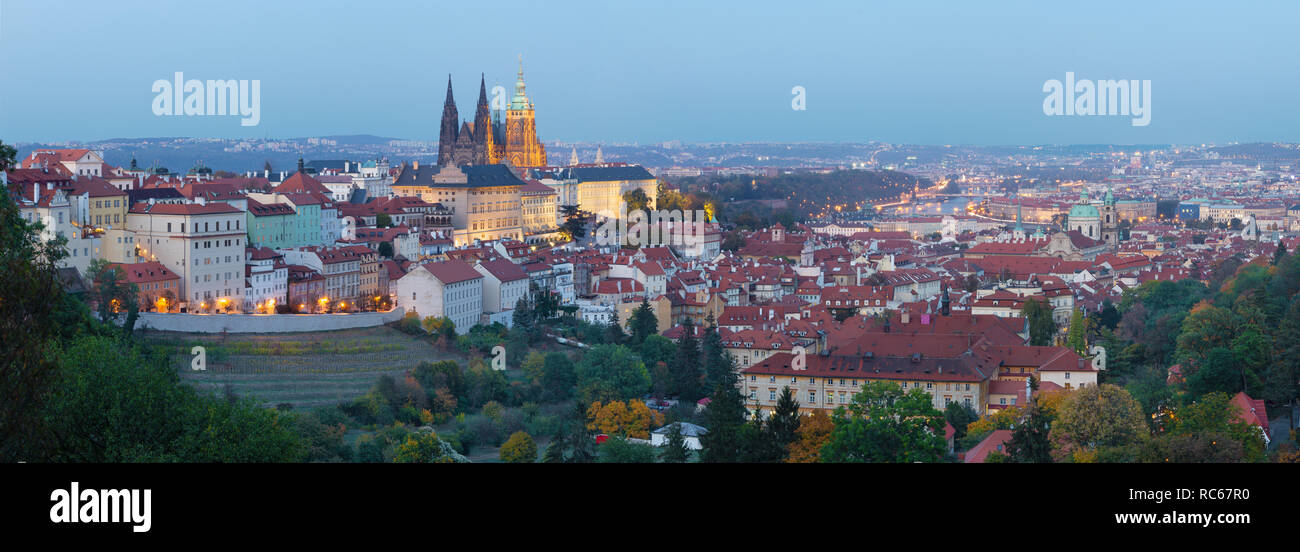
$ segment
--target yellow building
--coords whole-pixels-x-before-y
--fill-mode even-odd
[[[454,166],[421,166],[417,164],[402,169],[394,181],[392,189],[399,196],[418,197],[429,203],[439,203],[452,212],[453,239],[456,246],[470,245],[477,241],[508,239],[523,241],[521,201],[521,189],[526,183],[506,166],[502,164]]]

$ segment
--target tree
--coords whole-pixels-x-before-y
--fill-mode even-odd
[[[249,400],[198,395],[192,387],[180,384],[176,372],[161,356],[147,357],[141,349],[118,339],[99,336],[79,336],[51,352],[60,368],[61,376],[44,414],[54,424],[49,429],[59,444],[46,460],[70,462],[295,462],[305,459],[308,451],[293,429],[292,416],[260,407]]]
[[[1072,310],[1072,315],[1067,337],[1066,345],[1080,355],[1085,355],[1087,347],[1086,337],[1087,329],[1087,321],[1078,308]]]
[[[1029,404],[1013,429],[1011,438],[1006,445],[1006,454],[1010,462],[1019,463],[1049,463],[1053,460],[1051,455],[1052,447],[1050,432],[1054,413],[1051,408],[1044,406],[1042,397],[1036,393],[1031,399]],[[1037,381],[1031,376],[1033,390],[1037,389]]]
[[[537,446],[532,437],[527,433],[523,431],[515,431],[500,448],[499,455],[500,460],[507,463],[534,463],[537,458]]]
[[[64,293],[58,274],[58,262],[66,255],[63,237],[45,243],[39,237],[40,225],[27,225],[9,193],[0,193],[0,273],[5,274],[5,283],[0,288],[0,342],[7,346],[0,346],[0,463],[32,459],[41,455],[51,436],[40,413],[57,373],[57,367],[47,352],[57,344],[62,332],[75,329],[61,319],[72,317],[64,313],[84,311],[84,305],[76,309],[70,302],[75,300]],[[4,145],[0,150],[0,164],[13,165],[12,148]]]
[[[766,423],[766,437],[779,451],[779,456],[772,461],[784,461],[788,454],[789,447],[798,437],[801,425],[800,406],[789,387],[784,387],[779,397],[773,413]]]
[[[1176,355],[1181,362],[1194,362],[1205,357],[1211,349],[1218,347],[1230,348],[1233,336],[1237,335],[1232,313],[1227,309],[1213,305],[1207,302],[1202,302],[1191,309],[1182,323],[1182,330],[1177,338]]]
[[[694,402],[702,397],[701,382],[702,377],[700,363],[701,358],[698,339],[695,335],[695,327],[692,320],[688,317],[683,322],[681,326],[683,333],[677,344],[677,351],[668,368],[674,384],[670,387],[670,393],[676,395],[683,401]]]
[[[0,140],[0,172],[7,171],[16,166],[16,149],[10,145],[4,144],[3,140]]]
[[[639,210],[646,211],[650,206],[650,200],[646,193],[640,188],[636,188],[622,194],[622,198],[626,205],[628,213]]]
[[[1174,436],[1216,436],[1221,439],[1225,438],[1240,443],[1240,455],[1230,461],[1264,461],[1266,447],[1261,430],[1241,420],[1241,409],[1232,402],[1232,395],[1220,392],[1206,394],[1193,403],[1177,409],[1166,429],[1165,435]],[[1210,447],[1218,445],[1211,439]]]
[[[706,320],[707,324],[701,344],[706,388],[712,388],[720,384],[734,386],[736,376],[735,372],[734,361],[724,347],[715,321],[711,313]]]
[[[716,386],[705,413],[705,422],[708,432],[701,437],[702,454],[701,461],[711,463],[733,463],[745,460],[743,453],[750,444],[746,438],[745,431],[747,413],[742,396],[734,384],[723,382]]]
[[[945,409],[944,414],[945,419],[954,429],[954,439],[962,439],[966,434],[967,426],[978,419],[978,416],[972,408],[963,404],[954,401],[949,403]]]
[[[1200,362],[1186,379],[1186,387],[1189,393],[1198,397],[1205,394],[1216,392],[1234,393],[1243,390],[1243,367],[1233,350],[1223,347],[1215,347],[1206,354],[1204,359]]]
[[[1068,396],[1058,410],[1051,429],[1052,440],[1058,445],[1060,455],[1074,455],[1079,458],[1080,453],[1089,453],[1103,447],[1116,447],[1129,445],[1148,433],[1141,405],[1123,388],[1110,384],[1082,387]]]
[[[426,332],[433,334],[435,338],[444,338],[450,341],[455,339],[456,335],[455,323],[449,318],[445,316],[441,317],[436,317],[430,316],[423,319],[422,326]]]
[[[1283,239],[1279,238],[1272,260],[1272,265],[1277,265],[1287,256],[1287,250]]]
[[[815,463],[821,461],[821,452],[829,440],[834,427],[833,422],[824,410],[818,409],[802,420],[794,441],[788,447],[787,463]]]
[[[602,433],[640,439],[650,439],[650,430],[663,425],[664,419],[663,414],[652,410],[642,401],[633,399],[626,402],[614,401],[603,403],[596,401],[589,406],[587,414],[588,421],[587,428]]]
[[[585,237],[587,232],[587,220],[578,209],[578,205],[560,205],[561,212],[564,222],[559,229],[561,233],[567,241],[573,241]]]
[[[391,241],[384,241],[379,244],[377,251],[378,255],[386,259],[392,259],[394,255],[394,248]]]
[[[601,344],[589,349],[575,367],[576,383],[580,400],[584,403],[599,401],[605,402],[640,397],[646,393],[650,383],[649,374],[643,362],[625,346]]]
[[[586,427],[586,408],[580,403],[576,403],[569,416],[562,421],[546,450],[543,457],[543,463],[589,463],[595,461],[597,453],[594,448],[594,438]]]
[[[1052,344],[1052,340],[1057,331],[1056,325],[1052,317],[1052,308],[1041,300],[1032,298],[1025,301],[1022,310],[1022,315],[1025,319],[1029,327],[1030,339],[1030,345],[1037,346],[1048,346]]]
[[[106,322],[116,317],[117,313],[130,311],[138,308],[138,299],[139,290],[137,285],[126,280],[126,275],[120,266],[111,264],[101,258],[91,261],[86,275],[91,282],[91,288],[88,295],[91,303],[96,305],[97,310],[100,320]]]
[[[539,381],[543,391],[544,397],[554,401],[565,400],[571,397],[576,383],[576,376],[573,362],[563,352],[552,352],[546,353],[542,368],[542,375]]]
[[[942,459],[946,451],[943,414],[933,407],[931,395],[920,389],[913,389],[905,394],[897,384],[886,382],[868,382],[846,407],[838,407],[832,417],[834,425],[830,439],[822,451],[822,460],[829,462],[936,462]]]
[[[608,439],[599,446],[599,462],[604,463],[654,463],[657,459],[655,448],[647,444],[634,443],[623,437],[614,436]]]
[[[439,454],[440,450],[439,441],[435,433],[428,431],[410,433],[405,443],[398,447],[393,459],[393,463],[432,463]]]
[[[602,340],[605,344],[616,345],[620,345],[624,343],[628,340],[628,336],[618,324],[616,321],[612,321],[605,326],[602,332]]]
[[[657,334],[658,328],[658,321],[654,313],[649,304],[647,299],[643,298],[642,304],[634,310],[629,318],[628,325],[628,330],[630,334],[629,346],[640,347],[649,336]]]
[[[376,222],[375,224],[376,228],[388,228],[392,226],[392,221],[391,216],[385,213],[380,213],[376,215]]]
[[[684,463],[688,461],[690,452],[681,429],[680,423],[675,423],[670,425],[666,438],[666,442],[660,454],[660,460],[665,463]]]

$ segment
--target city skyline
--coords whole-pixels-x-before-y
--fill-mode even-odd
[[[1184,144],[1250,142],[1300,142],[1300,115],[1284,108],[1294,63],[1287,55],[1284,23],[1296,6],[1265,4],[1222,10],[1196,4],[1127,6],[1108,2],[1067,18],[1035,4],[905,6],[756,3],[700,6],[670,2],[667,9],[641,14],[632,5],[568,4],[562,8],[510,1],[493,10],[467,5],[376,5],[363,17],[338,17],[357,8],[338,3],[270,5],[224,2],[222,9],[137,2],[128,10],[76,2],[63,3],[60,24],[69,40],[42,41],[44,4],[10,1],[0,7],[0,46],[41,43],[39,54],[5,57],[0,68],[33,83],[0,91],[0,123],[9,142],[55,142],[153,136],[276,138],[364,134],[435,142],[448,73],[460,98],[473,98],[480,73],[491,87],[510,89],[520,53],[538,115],[537,131],[544,141],[624,143],[685,142],[879,142],[903,144]],[[262,81],[260,124],[244,127],[233,117],[170,117],[151,114],[152,83],[178,72],[195,79],[249,79]],[[1044,83],[1063,79],[1069,72],[1083,78],[1151,81],[1150,124],[1136,127],[1124,116],[1045,116]],[[806,111],[791,109],[796,85],[806,91]],[[191,37],[183,32],[196,21],[209,31]]]

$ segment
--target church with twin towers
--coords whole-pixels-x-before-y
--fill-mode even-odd
[[[439,135],[438,166],[458,166],[506,163],[517,168],[536,168],[548,165],[544,146],[537,136],[533,103],[526,97],[521,60],[513,95],[502,118],[500,111],[494,113],[489,105],[485,83],[485,78],[481,75],[479,96],[473,121],[461,121],[453,96],[452,82],[449,76]]]

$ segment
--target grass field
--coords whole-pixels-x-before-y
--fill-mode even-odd
[[[200,334],[158,331],[147,331],[140,334],[151,345],[168,351],[182,380],[200,390],[221,393],[228,384],[235,395],[256,399],[267,407],[289,402],[296,410],[348,401],[364,394],[382,374],[399,376],[420,362],[449,359],[464,360],[453,354],[438,350],[428,342],[384,326],[323,332],[280,334]],[[206,349],[207,370],[199,371],[191,370],[191,350],[196,344]]]

